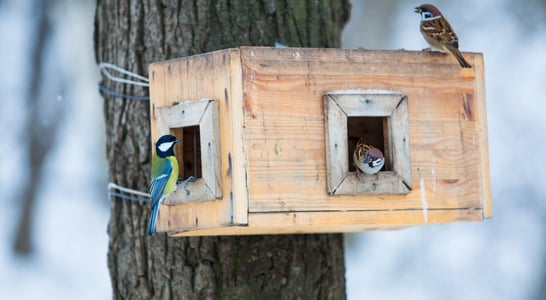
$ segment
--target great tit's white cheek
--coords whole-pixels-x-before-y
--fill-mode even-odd
[[[172,146],[175,143],[171,142],[165,142],[167,143],[163,143],[158,146],[159,150],[163,152],[165,152],[169,150]]]

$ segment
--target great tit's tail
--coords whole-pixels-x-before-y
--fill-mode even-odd
[[[152,206],[152,210],[149,223],[148,230],[148,234],[149,236],[153,236],[155,232],[155,230],[156,222],[159,211],[160,204],[159,201],[155,204],[157,205]]]

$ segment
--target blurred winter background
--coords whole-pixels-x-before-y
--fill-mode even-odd
[[[107,174],[105,156],[102,100],[97,91],[99,76],[94,57],[93,43],[94,1],[51,0],[47,6],[40,0],[0,0],[0,129],[0,198],[2,202],[0,240],[0,293],[2,299],[109,299],[111,294],[106,258],[108,240],[106,229],[109,216],[109,203],[106,192]],[[347,292],[349,299],[546,299],[545,231],[546,173],[546,120],[544,113],[546,106],[542,89],[546,84],[546,0],[511,1],[507,0],[457,1],[432,1],[440,8],[458,33],[462,50],[485,53],[490,156],[495,218],[481,223],[434,225],[397,231],[366,232],[346,235]],[[412,8],[422,3],[415,1],[354,1],[351,20],[342,39],[345,48],[398,49],[418,50],[427,47],[418,30],[419,17]]]

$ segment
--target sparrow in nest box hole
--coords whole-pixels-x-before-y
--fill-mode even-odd
[[[362,141],[358,141],[358,142],[353,153],[353,161],[357,169],[367,174],[374,174],[380,171],[384,165],[385,161],[383,153],[379,149],[374,147],[367,144]]]
[[[457,59],[461,67],[466,68],[471,68],[471,66],[463,57],[458,48],[458,38],[456,34],[449,23],[438,9],[434,6],[430,4],[424,4],[415,8],[415,12],[421,14],[420,30],[427,43],[432,47],[444,52],[449,52]]]

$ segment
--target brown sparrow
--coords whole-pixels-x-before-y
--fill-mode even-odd
[[[384,165],[385,161],[383,154],[379,149],[365,143],[360,140],[357,144],[353,153],[353,161],[357,169],[367,174],[374,174],[380,171]]]
[[[415,12],[420,14],[422,18],[420,25],[420,30],[425,39],[430,46],[444,52],[448,52],[455,56],[462,68],[471,68],[471,66],[463,57],[458,48],[458,38],[456,34],[449,23],[435,6],[428,4],[424,4],[415,8]]]

